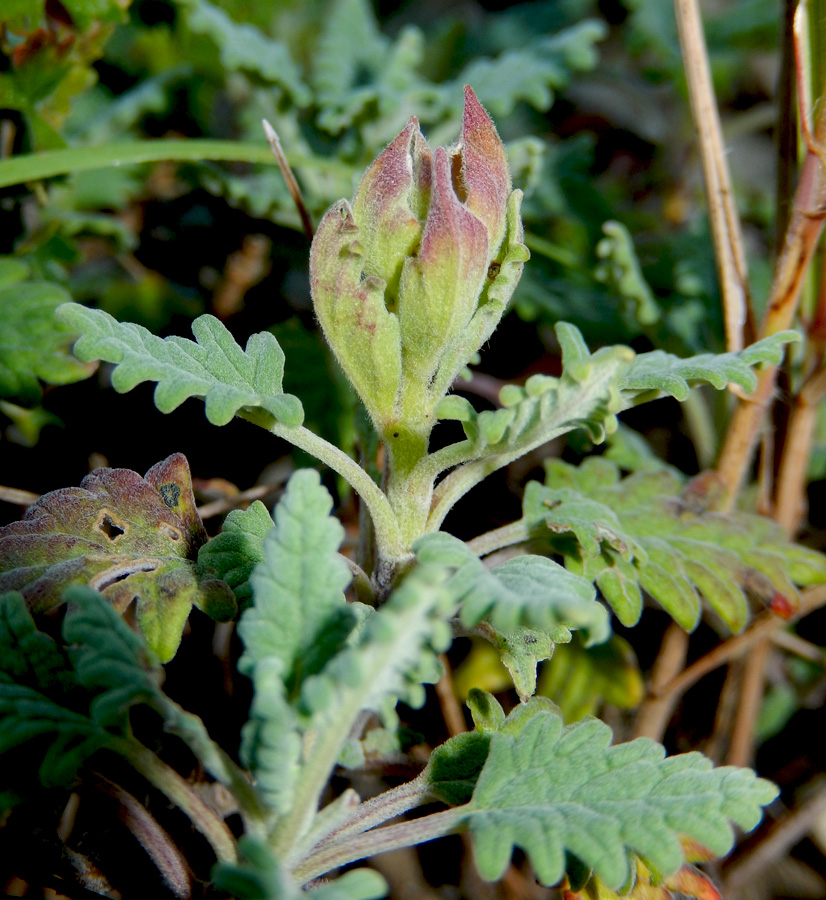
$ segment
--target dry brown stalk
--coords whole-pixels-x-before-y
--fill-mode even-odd
[[[748,287],[746,256],[744,252],[739,219],[734,202],[717,103],[715,99],[701,17],[697,0],[675,0],[675,11],[694,124],[698,136],[717,266],[721,289],[727,351],[742,350],[745,341],[752,342],[754,326]]]
[[[756,643],[744,662],[739,698],[731,732],[731,736],[726,763],[737,766],[749,766],[753,763],[754,741],[754,734],[764,690],[765,668],[773,645],[767,636]]]
[[[777,262],[767,311],[758,338],[768,337],[791,326],[796,312],[801,289],[826,219],[826,170],[819,155],[810,149],[803,166],[782,250]],[[739,400],[727,432],[717,469],[729,493],[729,505],[733,506],[746,475],[761,429],[765,413],[774,394],[777,368],[767,365],[759,374],[757,387],[753,394]]]
[[[679,695],[664,693],[662,689],[683,671],[688,648],[689,636],[680,626],[672,622],[665,631],[659,652],[653,668],[649,688],[649,696],[642,703],[635,719],[634,728],[634,737],[649,737],[655,740],[661,740]]]

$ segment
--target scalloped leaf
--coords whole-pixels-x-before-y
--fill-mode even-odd
[[[777,364],[782,357],[784,344],[800,339],[796,332],[787,331],[776,334],[738,353],[698,356],[683,360],[662,351],[637,355],[628,346],[603,347],[591,354],[578,328],[569,323],[559,322],[554,327],[562,352],[563,372],[559,378],[543,375],[532,375],[523,386],[507,385],[500,392],[501,409],[477,413],[470,404],[449,396],[436,405],[436,418],[460,420],[470,445],[470,460],[465,466],[479,465],[478,457],[500,455],[506,460],[514,459],[552,439],[580,427],[585,428],[594,443],[599,443],[618,428],[617,414],[637,403],[656,399],[667,394],[684,401],[693,385],[709,383],[721,390],[731,381],[749,391],[754,389],[757,379],[751,367],[763,363]]]
[[[716,767],[698,752],[667,758],[663,747],[645,738],[610,747],[611,731],[604,723],[590,718],[566,727],[557,711],[538,709],[516,734],[502,730],[492,735],[487,759],[480,774],[464,820],[473,835],[477,866],[484,879],[497,880],[504,874],[516,846],[525,851],[543,885],[557,884],[565,874],[567,853],[573,855],[613,889],[625,884],[630,877],[629,851],[643,858],[665,876],[678,871],[684,861],[679,835],[686,835],[702,842],[715,856],[727,853],[733,843],[732,821],[747,831],[759,824],[763,807],[777,797],[777,788],[748,769]]]
[[[777,333],[756,343],[741,351],[721,354],[705,354],[683,359],[660,350],[639,355],[626,373],[621,385],[624,396],[628,397],[653,391],[661,395],[670,395],[679,400],[685,400],[692,386],[702,383],[710,384],[720,391],[729,383],[735,383],[749,393],[755,389],[758,379],[752,368],[763,363],[777,365],[782,359],[785,345],[801,340],[797,332],[789,330]]]
[[[351,579],[350,569],[338,552],[344,537],[344,528],[331,514],[333,501],[315,469],[301,469],[292,474],[281,499],[275,508],[275,523],[262,542],[263,559],[250,577],[255,604],[243,614],[237,629],[246,649],[239,662],[240,670],[249,673],[260,663],[273,667],[278,666],[289,695],[296,697],[305,679],[320,672],[331,658],[341,649],[356,623],[356,618],[343,593]]]
[[[263,541],[274,522],[262,501],[255,501],[245,510],[233,510],[226,516],[220,533],[199,548],[198,555],[198,564],[211,570],[231,587],[241,608],[248,606],[252,597],[252,590],[249,580],[256,565],[264,559]]]
[[[547,529],[555,548],[571,571],[594,582],[625,626],[636,624],[642,609],[642,590],[646,591],[684,628],[691,631],[700,620],[701,595],[734,632],[743,628],[748,618],[748,596],[779,610],[796,607],[799,597],[795,586],[826,582],[826,556],[789,541],[783,529],[764,517],[737,511],[725,514],[715,511],[716,490],[713,480],[703,475],[685,485],[673,469],[640,471],[620,480],[618,467],[605,458],[594,457],[575,467],[558,460],[546,461],[546,486],[531,481],[526,488],[523,503],[524,522],[529,529]]]
[[[53,384],[68,384],[88,378],[96,368],[96,363],[82,362],[72,356],[71,345],[77,334],[72,328],[56,320],[54,310],[72,300],[67,291],[59,285],[44,281],[27,281],[28,267],[18,259],[0,257],[0,396],[27,405],[37,403],[42,395],[41,381]]]
[[[251,23],[237,23],[219,7],[203,0],[181,0],[180,5],[183,9],[187,27],[194,33],[205,35],[213,40],[219,51],[223,70],[227,72],[244,71],[254,73],[267,83],[281,87],[298,107],[304,107],[310,102],[311,96],[309,89],[303,82],[287,45],[280,41],[263,33]]]
[[[171,412],[192,396],[204,399],[207,419],[214,425],[225,425],[242,410],[262,410],[284,425],[292,427],[300,425],[303,419],[303,410],[297,397],[282,393],[284,354],[274,336],[267,331],[252,335],[243,351],[222,323],[213,316],[203,315],[192,322],[196,343],[174,335],[163,340],[137,324],[119,322],[105,312],[72,304],[61,306],[57,313],[59,319],[81,334],[74,348],[75,356],[86,361],[97,359],[115,363],[111,384],[118,392],[125,393],[144,381],[158,381],[153,397],[160,412]]]
[[[477,413],[468,402],[457,402],[457,398],[446,397],[436,405],[436,418],[459,420],[472,447],[472,456],[495,454],[520,455],[560,435],[580,427],[586,428],[593,440],[598,442],[617,427],[616,414],[624,408],[618,385],[635,356],[630,348],[620,346],[601,349],[590,355],[577,329],[560,322],[555,328],[563,346],[563,375],[559,378],[543,375],[532,375],[522,387],[507,384],[500,393],[501,409]]]
[[[86,584],[101,592],[120,614],[136,601],[137,621],[151,648],[163,662],[173,657],[193,603],[220,621],[234,616],[235,601],[227,585],[200,569],[194,560],[207,537],[195,506],[187,458],[178,452],[152,467],[143,478],[129,469],[98,469],[82,480],[80,487],[49,492],[28,508],[22,520],[0,528],[0,590],[20,590],[35,614],[48,612],[62,603],[62,590],[71,585]]]
[[[464,542],[444,532],[427,534],[416,542],[413,549],[421,563],[446,565],[457,569],[447,585],[460,605],[459,618],[465,628],[473,627],[483,619],[489,621],[497,631],[510,632],[522,626],[546,632],[557,643],[570,641],[572,629],[581,629],[587,633],[589,643],[599,643],[608,637],[610,626],[605,608],[594,599],[595,593],[591,584],[543,557],[527,555],[514,558],[490,570]]]

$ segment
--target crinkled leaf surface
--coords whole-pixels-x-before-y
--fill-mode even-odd
[[[261,560],[249,581],[255,601],[242,615],[238,628],[245,649],[238,666],[251,677],[255,690],[250,719],[243,733],[243,754],[257,775],[260,787],[272,808],[283,813],[290,808],[293,783],[298,774],[300,749],[297,714],[290,702],[295,700],[306,678],[321,671],[332,656],[341,649],[356,620],[342,593],[350,580],[349,568],[337,552],[343,539],[343,527],[331,515],[332,499],[314,469],[296,471],[275,511],[275,522],[259,544]],[[244,514],[245,532],[230,532],[232,538],[249,534],[251,529],[263,530],[263,520],[271,517],[262,509]]]
[[[267,331],[252,335],[243,351],[222,323],[214,317],[205,314],[192,322],[196,343],[177,336],[161,339],[139,325],[119,322],[103,311],[72,304],[62,306],[56,315],[81,335],[74,348],[75,356],[84,361],[99,359],[116,364],[112,377],[113,388],[125,393],[144,381],[156,381],[155,404],[164,413],[171,412],[190,397],[204,398],[207,419],[214,425],[225,425],[241,410],[261,410],[285,426],[299,426],[303,418],[303,410],[297,397],[282,393],[284,355],[274,336]]]
[[[706,354],[684,359],[659,350],[639,355],[626,373],[621,385],[624,396],[632,402],[635,395],[644,395],[651,390],[684,401],[693,385],[707,383],[722,391],[729,382],[739,385],[748,393],[755,389],[758,380],[752,368],[762,363],[779,364],[782,359],[785,345],[801,339],[796,331],[782,331],[762,340],[741,351],[716,355]]]
[[[444,532],[434,532],[418,540],[413,547],[421,563],[435,563],[455,567],[456,571],[448,584],[460,605],[459,617],[464,627],[472,627],[483,619],[488,620],[498,631],[509,632],[521,626],[546,631],[554,642],[570,641],[571,629],[581,629],[587,632],[590,642],[599,642],[607,638],[610,628],[606,610],[594,597],[593,585],[542,557],[528,555],[514,558],[489,570],[464,542]]]
[[[708,479],[698,479],[685,486],[673,470],[640,471],[621,480],[618,467],[604,458],[591,458],[577,468],[558,460],[548,461],[546,485],[528,483],[522,505],[527,526],[545,529],[570,570],[595,582],[624,625],[634,625],[642,609],[642,590],[646,591],[684,628],[691,631],[700,619],[701,595],[734,632],[742,629],[748,618],[748,595],[777,608],[796,606],[799,597],[795,586],[826,582],[826,556],[788,541],[785,531],[766,518],[742,512],[722,513],[713,510],[714,498]]]
[[[262,501],[255,501],[245,510],[232,510],[224,520],[221,532],[201,547],[198,552],[199,564],[214,571],[218,577],[230,585],[241,607],[248,606],[252,596],[252,590],[249,579],[256,565],[264,559],[263,541],[273,525],[273,520]]]
[[[484,878],[496,881],[504,874],[515,847],[523,848],[544,885],[554,885],[564,876],[568,852],[592,869],[609,887],[616,888],[627,882],[630,872],[628,850],[644,858],[664,874],[674,873],[684,863],[679,834],[697,838],[717,856],[728,852],[734,839],[730,821],[749,831],[761,818],[761,807],[775,798],[778,789],[749,770],[730,767],[713,768],[711,761],[696,752],[664,759],[664,748],[647,738],[611,747],[611,731],[604,723],[590,718],[566,727],[557,711],[540,710],[515,734],[504,729],[492,735],[488,756],[467,809],[466,823],[473,835],[477,865]]]
[[[473,628],[493,644],[511,675],[516,689],[523,700],[535,693],[537,662],[552,657],[554,645],[570,641],[572,629],[583,629],[590,644],[606,640],[610,632],[609,614],[606,608],[596,600],[592,585],[548,559],[529,555],[514,558],[489,570],[461,540],[443,532],[436,532],[423,537],[413,546],[418,558],[425,564],[438,563],[456,568],[447,585],[459,603],[459,619],[464,627]]]
[[[44,784],[65,784],[71,781],[78,767],[96,750],[112,744],[114,737],[127,734],[129,707],[139,703],[154,704],[159,694],[159,673],[156,662],[141,639],[97,592],[80,586],[67,591],[68,611],[63,624],[63,635],[70,648],[67,656],[50,637],[38,631],[23,596],[16,591],[0,595],[0,754],[33,741],[48,739],[42,750],[32,749]]]
[[[319,672],[341,647],[357,621],[343,593],[351,579],[350,569],[338,552],[344,537],[343,527],[330,513],[334,503],[329,493],[321,484],[317,470],[303,469],[293,474],[282,498],[275,509],[275,525],[263,540],[263,559],[250,577],[256,604],[244,613],[237,629],[246,649],[239,664],[242,671],[251,671],[257,663],[279,661],[288,691],[293,696],[306,678]]]
[[[670,394],[684,400],[692,386],[707,382],[722,390],[731,381],[751,391],[757,382],[752,367],[763,362],[777,363],[782,357],[784,343],[798,339],[796,332],[781,332],[738,353],[694,357],[684,361],[659,351],[638,356],[627,346],[603,347],[592,354],[576,326],[562,322],[554,327],[562,352],[563,372],[559,378],[533,374],[522,387],[508,384],[500,392],[501,409],[477,413],[465,398],[450,396],[439,402],[434,410],[438,418],[460,421],[467,437],[467,461],[445,478],[435,494],[455,500],[494,469],[565,433],[584,427],[593,442],[599,443],[618,428],[617,414],[638,403]]]
[[[0,257],[0,396],[25,404],[36,403],[42,395],[41,380],[53,384],[67,384],[87,378],[96,368],[95,363],[81,362],[71,354],[71,345],[77,334],[72,328],[58,321],[54,315],[56,308],[71,300],[69,294],[59,285],[44,281],[27,281],[28,267],[17,259]]]
[[[46,494],[28,509],[22,520],[0,528],[0,590],[21,590],[34,613],[45,612],[62,603],[62,590],[70,585],[87,584],[102,593],[120,613],[136,602],[138,623],[150,646],[164,662],[174,655],[193,602],[219,620],[232,617],[236,604],[227,585],[199,569],[195,561],[206,536],[195,506],[188,463],[182,454],[174,454],[151,468],[144,478],[128,469],[98,469],[83,479],[80,487],[62,489]]]

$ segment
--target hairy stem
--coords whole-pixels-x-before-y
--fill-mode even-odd
[[[518,520],[509,524],[482,534],[468,542],[468,547],[480,557],[487,555],[505,547],[526,541],[532,536],[532,529],[522,520]]]
[[[145,778],[188,816],[195,828],[206,838],[219,861],[235,862],[237,858],[236,842],[228,827],[191,786],[173,769],[147,748],[135,740],[119,739],[114,742],[113,748],[121,755]]]
[[[399,824],[385,827],[358,834],[338,842],[324,846],[308,858],[294,870],[293,875],[298,881],[305,883],[335,868],[387,851],[415,845],[454,833],[461,828],[465,815],[463,809],[459,807]]]
[[[380,794],[360,804],[343,824],[313,848],[313,855],[332,844],[337,844],[346,839],[374,828],[389,820],[429,801],[433,798],[426,780],[421,776]]]
[[[363,468],[343,451],[303,426],[291,427],[276,423],[269,426],[271,432],[314,456],[344,478],[359,495],[370,511],[374,526],[380,554],[385,557],[403,559],[407,554],[396,516],[387,497]]]

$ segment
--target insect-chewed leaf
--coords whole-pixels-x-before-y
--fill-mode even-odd
[[[197,343],[176,336],[161,339],[139,325],[119,322],[105,312],[67,303],[56,312],[59,319],[81,334],[74,348],[75,356],[84,361],[99,359],[115,364],[111,382],[117,391],[125,393],[144,381],[156,381],[155,404],[162,412],[169,413],[190,397],[204,398],[207,419],[214,425],[225,425],[241,410],[262,410],[284,425],[299,426],[304,418],[301,403],[295,396],[282,393],[284,354],[273,335],[266,332],[252,335],[243,351],[220,320],[208,315],[200,316],[191,324]]]
[[[701,595],[734,632],[741,630],[748,618],[747,598],[752,597],[769,606],[796,607],[799,597],[795,586],[826,582],[826,556],[791,542],[783,530],[769,519],[744,512],[721,513],[714,510],[715,494],[711,481],[703,475],[685,485],[672,469],[641,471],[620,480],[618,468],[606,459],[591,458],[577,468],[558,460],[548,461],[546,484],[530,483],[526,489],[523,510],[529,528],[547,526],[554,547],[572,572],[594,581],[623,624],[635,625],[642,609],[642,589],[652,596],[681,626],[691,631],[700,619]]]
[[[0,590],[21,590],[34,614],[50,611],[62,602],[61,592],[70,585],[88,585],[103,594],[120,613],[136,601],[138,622],[152,649],[164,662],[174,655],[193,602],[217,619],[232,618],[236,603],[227,585],[199,569],[195,561],[206,536],[195,506],[188,463],[182,454],[174,454],[141,476],[129,469],[98,469],[83,479],[80,487],[62,489],[46,494],[28,509],[22,520],[0,528]]]
[[[717,856],[729,851],[733,838],[730,821],[749,831],[760,821],[761,807],[775,798],[778,789],[748,769],[716,768],[698,752],[664,759],[664,748],[646,738],[611,747],[611,730],[599,720],[589,719],[565,727],[559,712],[541,708],[515,734],[505,728],[492,735],[489,752],[467,809],[466,823],[473,834],[477,865],[483,877],[494,881],[502,876],[516,847],[523,848],[544,885],[557,884],[565,874],[567,853],[591,868],[611,889],[626,884],[630,876],[629,851],[642,857],[666,876],[678,870],[684,861],[679,835],[697,838]]]
[[[0,396],[25,404],[36,403],[42,395],[40,380],[54,384],[66,384],[87,378],[95,369],[95,364],[83,363],[71,355],[70,346],[77,333],[72,328],[56,320],[54,314],[57,307],[72,299],[60,285],[42,281],[27,281],[28,267],[17,259],[0,257]]]

